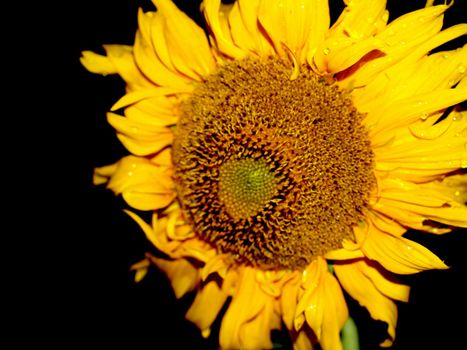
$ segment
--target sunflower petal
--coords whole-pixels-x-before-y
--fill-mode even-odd
[[[117,136],[124,146],[132,153],[139,156],[152,154],[156,153],[165,147],[171,144],[173,140],[173,134],[171,130],[164,126],[157,126],[145,123],[134,121],[128,118],[122,117],[112,113],[108,113],[107,117],[109,124],[117,130]]]
[[[305,290],[299,301],[296,312],[296,319],[303,311],[307,323],[316,335],[323,349],[326,350],[342,349],[339,333],[348,317],[348,312],[346,304],[341,288],[333,275],[328,272],[328,268],[325,260],[321,258],[317,258],[305,271],[310,271],[311,275],[304,285]]]
[[[372,281],[365,275],[361,269],[362,266],[355,263],[345,263],[341,264],[337,263],[334,266],[334,270],[340,283],[350,296],[359,302],[359,304],[367,309],[373,319],[380,320],[388,324],[388,330],[389,338],[380,345],[385,346],[390,346],[395,338],[395,330],[397,319],[397,308],[395,303],[390,299],[384,295],[377,289]]]
[[[221,4],[221,0],[204,0],[203,4],[204,6],[204,12],[207,23],[212,32],[218,49],[225,55],[235,59],[242,59],[247,55],[247,51],[237,46],[233,41],[229,32],[225,32],[225,31],[221,23],[221,17],[225,17],[229,15],[224,12],[220,10]],[[223,18],[224,21],[228,19]]]
[[[229,15],[229,24],[231,29],[232,37],[237,46],[247,49],[260,56],[270,55],[274,53],[274,49],[263,30],[258,23],[258,13],[259,5],[261,0],[239,0],[234,3],[231,11]]]
[[[178,9],[172,1],[168,0],[153,0],[154,5],[163,17],[165,39],[166,37],[167,48],[173,64],[179,72],[195,80],[199,80],[213,71],[215,67],[215,62],[207,39],[202,29],[191,19],[184,13]]]
[[[355,229],[357,241],[362,242],[361,249],[367,257],[380,263],[383,267],[392,272],[398,274],[412,274],[431,269],[446,269],[447,267],[437,256],[421,245],[402,237],[392,235],[379,230],[370,221],[366,226]]]
[[[152,210],[165,207],[173,201],[175,194],[172,189],[172,181],[169,175],[162,169],[156,166],[146,159],[133,156],[128,156],[123,158],[118,162],[114,172],[111,176],[109,181],[107,187],[117,194],[121,194],[127,203],[135,209],[144,210]]]
[[[108,57],[101,55],[95,53],[91,51],[83,51],[81,54],[80,61],[83,66],[90,72],[92,73],[105,75],[118,73],[117,69],[113,63]]]
[[[181,298],[187,293],[193,291],[199,282],[199,270],[187,260],[183,259],[173,260],[168,260],[150,255],[148,255],[149,259],[161,270],[165,273],[171,284],[177,299]]]
[[[379,50],[383,45],[379,40],[372,37],[362,40],[357,40],[345,37],[337,38],[331,37],[322,43],[318,48],[313,60],[314,64],[322,71],[325,71],[329,73],[335,73],[340,72],[350,67],[372,51]]]
[[[424,183],[438,179],[445,174],[466,166],[467,162],[467,155],[465,151],[465,141],[467,134],[467,113],[454,111],[441,121],[434,124],[433,120],[420,120],[414,123],[408,128],[398,128],[393,141],[381,147],[374,146],[376,165],[375,169],[383,174],[390,174],[395,178],[416,183]]]
[[[188,320],[194,323],[200,330],[204,331],[209,330],[211,326],[227,299],[228,295],[220,288],[217,280],[210,280],[210,281],[202,285],[197,293],[193,302],[185,316]]]
[[[425,221],[434,221],[449,225],[460,227],[467,227],[467,207],[464,203],[460,203],[458,197],[463,192],[461,188],[453,190],[453,188],[440,181],[434,181],[424,184],[414,184],[398,179],[389,178],[382,181],[382,186],[383,190],[377,203],[372,208],[390,217],[404,225],[419,230],[426,230],[433,232],[432,228],[425,225]]]
[[[274,299],[264,294],[256,281],[256,270],[252,268],[246,267],[241,272],[239,277],[237,289],[232,297],[232,301],[222,321],[219,338],[221,348],[230,349],[256,349],[271,348],[272,344],[270,338],[271,329],[280,327],[280,318],[272,311]]]
[[[414,123],[425,115],[438,111],[465,101],[467,98],[467,89],[444,89],[426,93],[424,93],[394,101],[386,107],[381,110],[375,110],[368,113],[364,122],[369,127],[369,136],[376,145],[380,145],[386,143],[390,138],[392,134],[390,131],[400,127],[404,127]]]
[[[372,1],[364,0],[344,0],[346,7],[336,22],[330,30],[330,34],[337,36],[341,35],[356,39],[366,38],[374,35],[381,31],[385,26],[389,17],[388,12],[386,9],[386,0],[376,0]]]
[[[144,13],[141,9],[138,14],[138,21],[139,29],[136,34],[133,50],[134,50],[134,57],[138,67],[146,77],[159,86],[168,87],[176,87],[183,88],[192,80],[175,71],[171,70],[164,65],[156,54],[153,46],[151,37],[153,12]]]
[[[309,1],[301,0],[264,0],[260,2],[258,13],[258,20],[267,32],[275,47],[278,53],[282,53],[282,44],[285,44],[303,63],[304,57],[302,51],[307,43],[311,28],[315,28],[319,31],[315,35],[319,38],[322,34],[324,38],[324,27],[326,23],[326,16],[318,19],[318,15],[324,13],[327,8],[319,7],[324,4],[322,0],[313,0]],[[316,13],[318,8],[320,13]]]
[[[359,68],[351,77],[355,81],[355,85],[360,86],[366,85],[373,81],[379,73],[383,73],[385,70],[403,60],[422,44],[437,35],[441,29],[443,24],[443,18],[442,14],[447,10],[448,6],[444,5],[440,5],[412,12],[397,18],[374,37],[384,43],[384,47],[380,48],[386,55],[373,60]],[[364,95],[363,92],[355,91],[359,94]],[[416,55],[419,58],[424,55]],[[399,67],[399,71],[403,68]]]

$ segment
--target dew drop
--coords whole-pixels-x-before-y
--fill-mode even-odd
[[[330,48],[325,48],[323,51],[324,55],[329,55],[330,51],[331,51]]]
[[[465,73],[466,71],[466,67],[464,65],[460,64],[458,67],[458,71],[461,73]]]

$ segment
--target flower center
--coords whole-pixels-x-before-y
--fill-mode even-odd
[[[274,174],[263,160],[255,160],[247,158],[248,159],[235,159],[228,161],[220,167],[219,180],[219,191],[218,193],[220,201],[225,205],[226,210],[230,215],[234,219],[248,218],[258,213],[277,193],[276,181]]]
[[[318,256],[341,247],[343,239],[353,239],[353,227],[363,216],[370,192],[375,184],[373,172],[373,154],[366,130],[362,125],[363,116],[354,107],[350,98],[334,84],[318,76],[306,66],[302,66],[298,78],[290,80],[291,66],[277,58],[247,59],[226,64],[197,86],[192,96],[182,104],[182,115],[176,128],[173,147],[174,179],[179,200],[187,218],[200,238],[208,242],[237,262],[265,268],[303,268]]]

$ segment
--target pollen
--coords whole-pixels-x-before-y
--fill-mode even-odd
[[[290,62],[275,58],[249,59],[224,64],[213,74],[197,85],[193,94],[181,104],[182,115],[174,131],[175,136],[173,147],[174,181],[179,201],[186,218],[193,227],[197,235],[236,262],[268,269],[301,269],[314,259],[342,246],[343,239],[354,239],[353,228],[363,217],[368,204],[369,195],[375,184],[373,172],[373,154],[366,129],[362,125],[363,115],[356,110],[350,97],[333,82],[319,76],[306,66],[296,69]],[[298,75],[290,80],[291,67]]]

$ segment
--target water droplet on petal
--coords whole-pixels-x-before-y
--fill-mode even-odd
[[[457,67],[459,72],[461,73],[465,73],[466,71],[466,67],[463,65],[461,64]]]
[[[325,48],[323,51],[324,55],[329,55],[330,51],[331,51],[330,48]]]

